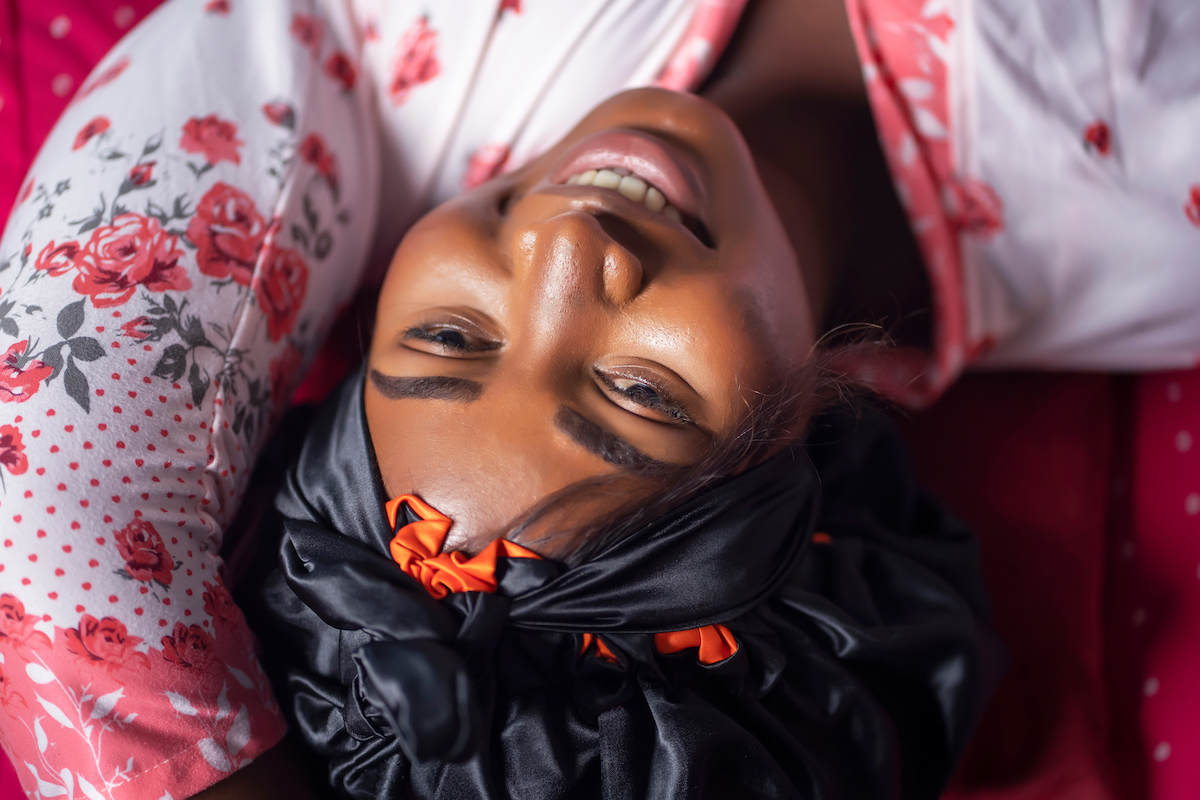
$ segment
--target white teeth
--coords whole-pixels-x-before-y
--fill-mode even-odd
[[[662,192],[655,187],[650,186],[647,191],[643,203],[651,210],[657,212],[661,212],[667,204],[666,199]]]
[[[593,180],[592,185],[598,186],[604,188],[611,188],[615,189],[620,183],[622,176],[611,170],[607,169],[603,169],[598,172]]]
[[[642,203],[653,212],[662,213],[676,222],[682,222],[682,215],[676,208],[668,204],[666,197],[661,191],[627,169],[618,167],[597,170],[589,170],[571,176],[564,182],[568,185],[592,185],[604,188],[615,189],[630,200]]]
[[[633,175],[629,175],[622,178],[617,188],[620,193],[630,199],[636,202],[642,202],[646,196],[649,187],[647,183],[641,179]]]

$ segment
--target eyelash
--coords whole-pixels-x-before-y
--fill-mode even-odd
[[[675,425],[690,425],[695,423],[681,405],[670,398],[669,393],[651,383],[629,375],[611,375],[596,368],[594,373],[598,381],[607,389],[607,393],[617,394],[634,404],[669,418],[657,421]],[[430,324],[423,327],[417,326],[407,329],[402,338],[406,341],[424,342],[449,353],[464,354],[486,352],[497,349],[502,345],[498,342],[483,340],[472,334],[450,325],[440,324]],[[466,340],[462,342],[448,341],[440,337],[447,333],[456,334]],[[635,382],[631,387],[623,388],[617,385],[617,380],[626,380]],[[475,339],[477,343],[471,343],[469,339]]]
[[[621,395],[637,405],[669,417],[668,424],[695,424],[682,406],[671,399],[667,393],[651,384],[626,375],[617,376],[618,378],[638,382],[626,389],[619,387],[613,377],[597,369],[595,373],[599,381],[612,392]],[[645,389],[653,393],[655,400],[648,399],[645,394]]]
[[[480,339],[472,334],[449,325],[430,325],[423,327],[415,327],[407,329],[402,336],[405,341],[418,341],[430,343],[441,349],[458,353],[474,353],[491,351],[500,347],[500,343]],[[468,341],[458,342],[448,341],[439,337],[447,333],[457,334],[465,340],[477,339],[477,343],[473,344]]]

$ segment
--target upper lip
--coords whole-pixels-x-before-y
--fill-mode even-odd
[[[660,190],[669,202],[685,215],[702,219],[703,189],[688,161],[673,147],[657,137],[641,131],[623,128],[614,128],[591,135],[580,141],[569,150],[550,175],[551,183],[560,184],[572,175],[595,169],[622,167],[638,175]]]

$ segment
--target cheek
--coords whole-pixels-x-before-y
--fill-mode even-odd
[[[561,463],[536,426],[515,425],[512,413],[495,419],[484,405],[469,408],[436,401],[388,401],[369,389],[365,398],[368,425],[383,481],[389,497],[411,492],[454,520],[444,549],[476,553],[509,529],[509,525],[554,492],[585,475],[574,470],[571,463]]]
[[[765,187],[747,154],[747,160],[728,178],[741,189],[729,193],[722,201],[721,216],[735,222],[727,228],[730,235],[723,239],[721,257],[724,270],[734,289],[752,298],[767,337],[764,341],[788,361],[805,358],[815,341],[814,303],[819,303],[823,292],[823,269],[813,232],[811,212],[802,196],[784,192],[776,199]],[[767,184],[777,187],[778,181],[768,179]],[[781,218],[780,210],[786,213],[787,226]]]
[[[744,260],[749,268],[738,289],[743,297],[742,322],[747,334],[762,355],[780,365],[800,366],[808,357],[816,341],[816,320],[809,292],[790,245],[785,241],[767,241],[760,242]]]
[[[407,234],[394,254],[380,291],[375,337],[393,332],[395,318],[419,308],[461,304],[484,307],[502,314],[505,302],[504,283],[506,258],[493,236],[491,225],[473,207],[448,205],[435,210],[419,221]]]
[[[509,495],[491,479],[492,470],[480,470],[474,454],[455,445],[464,440],[456,426],[441,424],[436,415],[426,415],[423,424],[416,424],[404,405],[416,405],[415,401],[390,402],[385,400],[374,403],[367,399],[367,417],[373,446],[388,498],[410,493],[417,496],[455,521],[445,544],[445,550],[477,551],[486,545],[487,532],[501,527],[510,511],[506,506]]]
[[[651,357],[672,366],[709,402],[726,405],[741,387],[758,386],[760,373],[778,363],[778,355],[772,341],[780,335],[772,333],[761,311],[760,285],[731,280],[727,273],[716,271],[707,276],[691,276],[657,292],[647,293],[647,301],[636,316],[628,321],[623,331],[627,343],[642,349]]]

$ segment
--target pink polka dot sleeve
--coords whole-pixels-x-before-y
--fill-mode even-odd
[[[377,151],[363,89],[354,80],[357,58],[349,21],[307,0],[172,0],[132,31],[81,84],[24,181],[0,247],[0,738],[27,792],[44,796],[151,798],[190,796],[229,775],[278,742],[285,726],[255,654],[256,643],[222,581],[221,534],[236,513],[253,461],[303,366],[355,288],[375,218]]]

